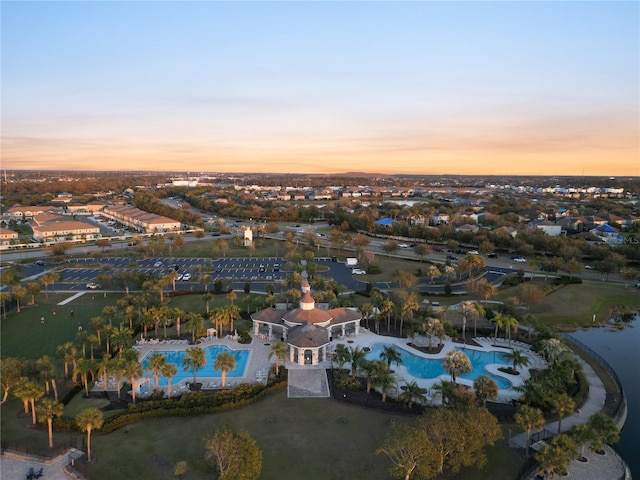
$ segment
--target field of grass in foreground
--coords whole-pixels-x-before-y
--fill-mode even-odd
[[[88,468],[96,480],[115,478],[158,479],[170,479],[176,463],[184,459],[189,465],[189,479],[199,480],[212,477],[213,469],[204,462],[204,439],[217,428],[227,425],[235,429],[244,429],[253,436],[264,453],[262,479],[302,478],[309,480],[351,479],[374,480],[388,479],[388,462],[385,457],[373,454],[388,432],[391,421],[408,422],[413,418],[381,413],[347,405],[328,399],[288,399],[284,391],[247,408],[215,415],[142,421],[107,435],[95,435],[92,441],[95,462]],[[490,461],[484,469],[464,472],[455,478],[466,480],[489,478],[516,479],[520,463],[517,452],[507,447],[503,439],[489,451]]]

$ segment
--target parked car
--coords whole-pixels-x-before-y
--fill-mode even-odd
[[[476,250],[471,250],[467,252],[468,254],[473,255],[479,255],[479,252]]]
[[[266,269],[264,265],[262,264],[260,264],[259,268],[259,272],[265,272]]]
[[[366,274],[366,271],[361,269],[356,268],[352,270],[352,273],[355,275],[362,275]]]
[[[452,255],[447,255],[447,259],[452,261],[456,261],[459,259],[456,256]]]
[[[488,256],[486,257],[491,258],[498,258],[498,254],[496,253],[490,253],[486,255]]]
[[[93,283],[90,283],[86,284],[86,288],[94,290],[95,289],[99,289],[100,287],[101,286],[97,284],[92,282]]]
[[[189,281],[191,279],[191,275],[190,273],[187,273],[183,274],[182,280],[185,281]]]
[[[405,243],[402,243],[397,245],[399,246],[397,247],[402,248],[409,248],[409,245]]]
[[[512,259],[516,262],[523,263],[525,263],[527,260],[525,258],[521,257],[516,257]]]
[[[160,267],[162,266],[162,262],[160,261],[156,261],[154,264],[154,266],[155,268]]]
[[[42,260],[37,260],[33,263],[37,266],[44,266],[45,264],[46,263]]]

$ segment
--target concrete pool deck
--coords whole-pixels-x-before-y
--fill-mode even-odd
[[[427,354],[408,345],[412,340],[408,338],[403,338],[380,336],[361,327],[359,335],[331,341],[330,352],[334,352],[338,344],[343,344],[348,347],[358,346],[362,348],[378,343],[392,344],[418,357],[430,360],[442,360],[446,354],[457,348],[461,347],[484,352],[490,352],[507,353],[511,351],[506,341],[499,338],[495,347],[493,344],[494,338],[484,337],[475,337],[474,341],[481,346],[477,346],[468,344],[464,345],[447,339],[442,342],[444,346],[438,354]],[[509,362],[490,364],[486,366],[487,373],[506,379],[514,386],[519,386],[530,377],[529,368],[546,368],[546,362],[526,344],[520,342],[512,341],[510,347],[520,349],[530,360],[529,367],[519,367],[520,375],[510,375],[498,370],[499,367],[504,367]],[[439,405],[440,401],[433,389],[434,385],[439,384],[441,380],[450,381],[451,377],[447,374],[428,379],[415,377],[409,373],[406,366],[393,364],[392,367],[398,379],[409,383],[414,380],[421,387],[427,389],[427,399],[429,404]],[[518,397],[519,393],[510,389],[499,389],[497,401],[507,403]],[[472,387],[474,381],[458,377],[455,382]],[[417,336],[414,343],[427,346],[428,342],[425,337]],[[326,360],[319,365],[324,368],[331,368],[331,360]],[[303,366],[291,365],[287,361],[286,368],[304,368]],[[435,338],[434,343],[439,341]]]

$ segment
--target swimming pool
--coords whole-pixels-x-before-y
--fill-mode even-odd
[[[200,368],[197,373],[197,378],[221,378],[221,371],[214,370],[215,359],[218,354],[224,351],[229,352],[235,357],[236,363],[236,369],[227,372],[226,378],[235,377],[244,377],[250,353],[250,350],[232,350],[223,345],[212,345],[202,348],[205,352],[206,363],[204,367]],[[152,351],[145,355],[141,361],[143,369],[147,369],[149,356],[153,353],[160,353],[166,356],[166,362],[175,364],[177,369],[176,375],[172,377],[171,384],[174,385],[185,379],[193,379],[193,368],[183,371],[182,362],[186,354],[186,351]],[[145,372],[144,377],[149,378],[151,387],[155,387],[155,380],[151,372]],[[168,386],[167,379],[161,375],[159,379],[160,386]]]
[[[470,373],[457,377],[474,381],[478,376],[485,375],[493,379],[497,384],[499,389],[511,389],[512,383],[505,378],[491,374],[486,369],[486,365],[491,364],[500,364],[508,366],[503,358],[503,353],[499,352],[486,352],[463,348],[456,349],[464,352],[471,361],[472,369]],[[442,366],[442,359],[431,359],[420,357],[400,347],[397,347],[402,359],[401,365],[405,366],[409,374],[417,378],[432,379],[449,374]],[[370,345],[371,351],[365,356],[369,359],[379,359],[384,346],[389,346],[392,344],[378,343]]]

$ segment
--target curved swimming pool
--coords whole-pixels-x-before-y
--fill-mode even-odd
[[[509,389],[513,386],[511,382],[503,377],[494,375],[486,370],[486,365],[491,364],[500,364],[508,366],[503,357],[503,353],[495,351],[489,352],[479,351],[466,348],[455,348],[464,352],[471,362],[472,370],[470,373],[458,376],[458,378],[462,378],[474,381],[478,376],[485,375],[494,380],[497,384],[499,389]],[[405,366],[409,374],[417,378],[432,379],[449,374],[442,366],[442,359],[430,359],[421,357],[410,352],[396,345],[402,359],[401,365]],[[393,344],[379,343],[370,345],[371,351],[366,354],[366,359],[379,359],[384,346],[390,346]]]
[[[215,359],[218,354],[224,351],[231,353],[234,357],[236,361],[236,369],[227,372],[226,378],[243,377],[247,366],[250,352],[249,350],[232,350],[223,345],[212,345],[204,347],[206,363],[204,367],[200,368],[197,373],[197,377],[208,378],[214,377],[221,378],[221,371],[216,371],[214,368]],[[183,359],[186,355],[186,351],[150,351],[145,355],[141,361],[144,370],[148,367],[148,360],[152,353],[159,353],[165,355],[167,363],[172,363],[176,365],[177,371],[176,375],[172,377],[171,384],[174,385],[185,379],[193,379],[193,369],[191,368],[185,371],[182,366]],[[152,385],[155,386],[155,380],[151,372],[145,372],[144,377],[149,378]],[[159,379],[160,386],[168,386],[167,379],[161,375]]]

